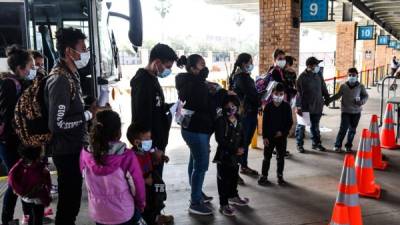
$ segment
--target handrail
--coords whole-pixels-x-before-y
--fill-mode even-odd
[[[388,79],[400,79],[395,76],[387,76],[383,78],[382,83],[381,101],[380,104],[380,126],[382,126],[383,109],[384,105],[383,107],[384,101],[384,91],[385,87],[384,82]]]
[[[370,86],[376,86],[375,82],[377,82],[383,75],[385,66],[379,66],[377,67],[363,70],[359,72],[360,76],[360,83],[363,83],[364,74],[366,75],[365,80],[366,84],[366,89],[371,89],[369,88],[370,80],[370,74],[372,71],[372,85]],[[346,74],[342,74],[344,75],[332,77],[327,79],[324,79],[325,82],[332,81],[333,81],[333,94],[336,94],[337,82],[337,81],[345,78],[349,75]],[[332,107],[330,108],[337,109],[336,105],[336,101],[333,101],[332,103]],[[378,72],[380,71],[379,78],[378,76]]]

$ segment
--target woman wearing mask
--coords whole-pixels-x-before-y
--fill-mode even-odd
[[[14,112],[16,104],[22,92],[27,87],[27,83],[26,81],[27,77],[35,77],[36,71],[34,68],[32,56],[25,50],[13,45],[7,49],[7,62],[10,70],[11,71],[0,75],[0,140],[1,138],[0,147],[0,155],[9,171],[15,163],[20,159],[17,149],[20,144],[17,136],[12,127],[12,121],[14,117]],[[9,224],[13,219],[17,196],[13,192],[12,188],[9,186],[4,195],[3,201],[2,218],[2,224]]]
[[[206,81],[209,71],[202,56],[195,54],[188,57],[182,56],[177,63],[178,67],[185,67],[187,73],[181,73],[176,76],[176,86],[180,100],[185,103],[183,108],[184,114],[184,118],[181,123],[182,129],[182,136],[189,147],[190,151],[190,159],[188,167],[189,178],[189,182],[191,186],[191,202],[189,212],[198,215],[211,215],[213,211],[204,204],[208,201],[202,191],[205,174],[208,169],[209,163],[209,145],[210,135],[213,130],[213,124],[215,116],[215,111],[212,102],[209,97],[209,90]]]
[[[260,100],[259,95],[256,89],[255,82],[250,75],[254,67],[253,62],[251,55],[246,53],[241,53],[238,57],[235,63],[234,69],[231,75],[231,88],[238,96],[240,100],[242,109],[241,113],[243,117],[242,124],[243,122],[244,136],[244,153],[240,161],[242,174],[257,176],[258,172],[248,167],[248,147],[254,134],[257,124],[257,118],[258,112],[260,105]],[[239,184],[244,184],[243,179],[239,177]]]

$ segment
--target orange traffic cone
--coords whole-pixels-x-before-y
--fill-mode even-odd
[[[394,128],[393,111],[393,105],[389,103],[388,105],[387,103],[387,107],[384,119],[383,124],[382,130],[380,138],[381,138],[381,147],[387,149],[395,149],[399,147],[396,142],[395,132]]]
[[[363,196],[371,197],[379,199],[380,197],[381,187],[375,183],[375,179],[373,167],[372,162],[372,155],[371,142],[370,135],[367,129],[363,129],[361,138],[357,154],[356,163],[356,171],[359,194]]]
[[[330,225],[362,225],[361,208],[359,204],[359,200],[357,183],[356,178],[354,164],[354,156],[350,154],[346,154],[345,156],[343,168],[339,186],[338,189],[338,193],[333,211],[332,217]]]
[[[373,168],[383,170],[387,168],[388,164],[387,162],[382,160],[382,157],[381,148],[379,136],[378,119],[377,115],[372,115],[371,121],[369,129],[371,140],[372,152]]]

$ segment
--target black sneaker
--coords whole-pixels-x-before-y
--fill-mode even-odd
[[[267,186],[271,184],[272,183],[268,180],[267,176],[261,176],[258,181],[258,184],[262,186]]]
[[[288,183],[282,178],[284,177],[278,177],[278,184],[281,185],[285,185]]]
[[[325,152],[326,150],[327,149],[320,144],[317,145],[313,145],[312,148],[312,149],[322,151],[320,152]]]
[[[239,176],[238,179],[238,185],[244,185],[245,183],[243,179]]]
[[[210,203],[213,199],[213,197],[212,196],[208,196],[204,193],[202,193],[203,204],[204,203]]]
[[[352,153],[353,152],[351,147],[346,147],[345,150],[346,153]]]
[[[285,154],[285,158],[289,158],[291,155],[292,154],[288,151],[286,151]]]
[[[241,167],[240,173],[251,176],[257,176],[259,175],[258,171],[255,170],[248,167]]]
[[[189,212],[196,215],[200,215],[204,216],[211,215],[213,214],[212,210],[202,203],[200,204],[191,204],[189,208]]]
[[[297,149],[299,153],[305,153],[305,150],[303,146],[297,146]]]

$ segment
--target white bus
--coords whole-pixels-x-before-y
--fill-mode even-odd
[[[119,17],[125,20],[129,23],[129,30],[127,33],[134,49],[135,48],[142,45],[142,17],[140,0],[117,0],[120,1],[129,1],[130,12],[129,16],[118,13],[112,11],[112,2],[104,0],[0,0],[0,72],[7,70],[7,66],[5,53],[5,49],[12,44],[17,44],[25,48],[38,50],[43,53],[48,71],[51,69],[58,57],[55,47],[55,40],[54,35],[56,30],[61,27],[71,27],[80,28],[88,37],[88,43],[91,53],[91,61],[86,68],[79,71],[81,76],[82,88],[85,95],[91,95],[99,98],[103,104],[109,100],[102,98],[100,89],[108,89],[108,84],[118,81],[122,75],[119,65],[119,59],[117,46],[113,31],[108,25],[109,18],[113,16]]]

